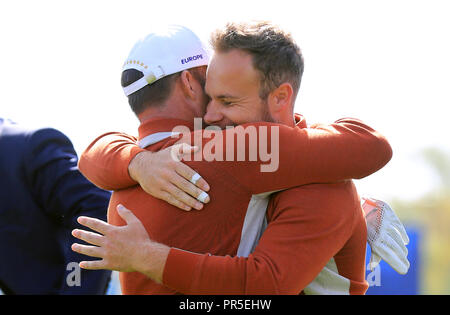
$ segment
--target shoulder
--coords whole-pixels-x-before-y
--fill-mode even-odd
[[[58,153],[76,155],[75,150],[71,141],[64,133],[56,129],[52,128],[37,128],[35,129],[29,129],[26,134],[26,140],[29,152],[33,154],[37,154],[41,152],[45,152],[46,154],[54,152],[54,154]]]
[[[359,198],[355,187],[352,181],[342,181],[342,182],[326,184],[314,184],[299,186],[288,190],[282,191],[272,196],[268,213],[268,220],[275,219],[284,212],[289,211],[292,215],[337,222],[348,223],[353,221],[355,217],[362,214]]]
[[[60,131],[53,128],[47,127],[33,127],[20,124],[14,122],[10,120],[0,118],[0,135],[2,139],[10,138],[14,138],[14,141],[34,142],[38,142],[42,140],[50,139],[63,141],[71,143],[66,135]]]
[[[31,141],[36,141],[48,139],[58,140],[62,141],[71,142],[67,136],[62,132],[56,129],[52,128],[35,128],[37,129],[32,129],[28,130],[28,133]]]
[[[49,162],[61,159],[66,159],[72,161],[71,164],[76,164],[78,160],[77,154],[70,139],[62,132],[53,128],[35,128],[16,126],[15,129],[15,137],[10,140],[21,144],[21,153],[24,157],[27,165],[32,168],[45,165]]]

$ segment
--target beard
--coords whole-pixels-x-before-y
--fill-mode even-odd
[[[267,103],[265,101],[261,115],[261,121],[272,123],[280,123],[274,119],[270,113],[269,108]]]
[[[244,122],[245,123],[256,122],[260,122],[277,123],[281,123],[275,119],[274,119],[270,113],[268,106],[266,103],[263,103],[262,109],[260,112],[259,119],[251,120],[253,121]],[[243,122],[239,123],[229,120],[226,125],[229,126],[235,127],[241,124],[243,125]]]

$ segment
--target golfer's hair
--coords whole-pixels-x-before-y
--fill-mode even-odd
[[[133,112],[137,115],[141,113],[147,108],[160,106],[167,100],[171,93],[174,84],[176,80],[180,75],[180,73],[176,73],[158,80],[151,84],[144,87],[128,96],[128,102]],[[145,75],[140,71],[135,69],[128,69],[122,72],[121,83],[122,87],[125,87],[133,83]]]
[[[247,23],[228,23],[224,29],[216,30],[211,36],[211,45],[216,52],[228,52],[234,49],[239,49],[249,53],[252,57],[254,68],[260,72],[260,88],[259,95],[262,100],[266,101],[269,94],[283,83],[287,82],[291,84],[294,92],[294,100],[298,92],[304,68],[303,58],[300,49],[290,34],[280,29],[269,22],[262,21]]]
[[[180,76],[182,72],[179,72],[160,79],[153,83],[144,87],[128,96],[128,101],[131,108],[135,115],[138,115],[148,108],[162,106],[169,97],[174,87],[176,81]],[[125,87],[142,78],[144,75],[141,71],[134,69],[128,69],[122,72],[121,83],[122,87]],[[199,69],[200,67],[195,67],[188,70],[199,83],[204,87],[205,83],[205,77]]]

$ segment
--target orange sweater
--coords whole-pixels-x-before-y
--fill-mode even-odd
[[[334,191],[330,187],[320,190],[322,199],[311,198],[303,204],[308,210],[316,204],[315,210],[320,216],[314,219],[326,226],[332,222],[324,217],[346,216],[339,221],[349,225],[342,236],[330,237],[332,229],[324,233],[317,231],[318,238],[324,243],[333,242],[326,249],[311,242],[303,242],[303,246],[311,244],[301,257],[309,259],[311,268],[297,276],[294,287],[286,283],[287,276],[276,273],[268,274],[257,264],[252,266],[251,257],[235,259],[246,267],[223,267],[232,258],[215,256],[235,255],[240,247],[242,232],[249,208],[254,195],[311,183],[340,181],[351,178],[361,178],[375,172],[388,162],[392,153],[390,146],[383,137],[360,121],[349,119],[341,120],[329,126],[319,125],[307,129],[304,119],[298,115],[299,124],[295,128],[279,125],[279,167],[276,172],[260,173],[261,160],[239,162],[221,161],[196,161],[186,162],[207,180],[211,187],[211,202],[200,211],[185,212],[146,194],[128,175],[127,168],[132,158],[142,150],[135,145],[136,139],[120,133],[110,133],[96,139],[81,156],[79,166],[84,175],[95,184],[106,189],[115,189],[111,199],[108,215],[109,222],[116,225],[124,224],[114,209],[119,202],[130,208],[143,223],[152,239],[172,247],[186,250],[172,249],[167,261],[163,280],[166,286],[157,284],[138,273],[124,273],[120,275],[123,294],[150,294],[195,293],[259,293],[263,287],[266,293],[298,293],[340,249],[347,251],[343,246],[359,234],[359,245],[352,255],[358,262],[352,272],[345,274],[355,283],[362,283],[361,271],[364,266],[364,258],[359,255],[365,244],[365,232],[361,228],[353,200],[358,197],[350,182],[340,183],[353,193],[347,198],[337,199],[335,205],[319,202]],[[181,124],[192,128],[192,123],[171,119],[152,119],[139,126],[139,138],[162,131],[171,131],[173,127]],[[272,200],[269,213],[302,213],[301,209],[294,211],[297,201],[289,208],[285,202],[276,203],[277,197]],[[263,248],[265,252],[273,252],[271,259],[264,260],[270,265],[278,265],[273,259],[287,260],[287,256],[277,255],[280,248],[269,244]],[[297,233],[302,240],[304,228],[288,222],[280,231],[286,231],[288,237]],[[145,149],[157,151],[173,144],[177,139],[167,138]],[[281,224],[276,215],[269,216],[270,223],[267,232],[271,231],[271,223]],[[232,282],[215,280],[226,275],[228,270],[233,273],[223,278]],[[267,123],[256,123],[247,126],[273,126]],[[213,256],[193,254],[187,251],[212,254]],[[318,251],[324,253],[316,257],[309,254]],[[295,238],[287,243],[295,248]],[[258,250],[266,243],[261,240]],[[340,263],[336,263],[338,268],[343,268]],[[277,194],[282,197],[287,192]],[[345,205],[347,210],[340,209]],[[355,292],[363,293],[364,289]]]
[[[197,254],[176,249],[172,249],[168,257],[164,274],[164,284],[186,294],[297,294],[301,293],[312,294],[364,294],[368,287],[365,277],[366,226],[355,187],[351,181],[343,181],[335,184],[312,184],[294,188],[277,193],[271,199],[267,214],[268,225],[255,250],[247,257],[214,256],[207,254]]]

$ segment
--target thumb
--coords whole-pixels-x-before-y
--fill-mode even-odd
[[[181,155],[193,153],[197,152],[199,148],[197,147],[199,146],[192,146],[186,143],[182,143],[179,148],[179,154]]]
[[[180,143],[182,144],[178,144],[171,147],[171,155],[172,159],[178,162],[181,161],[182,157],[185,155],[197,152],[200,148],[197,146],[192,146],[186,143]]]
[[[137,220],[138,220],[136,216],[132,213],[132,211],[126,208],[121,204],[119,204],[116,209],[120,217],[128,224],[135,222]]]

